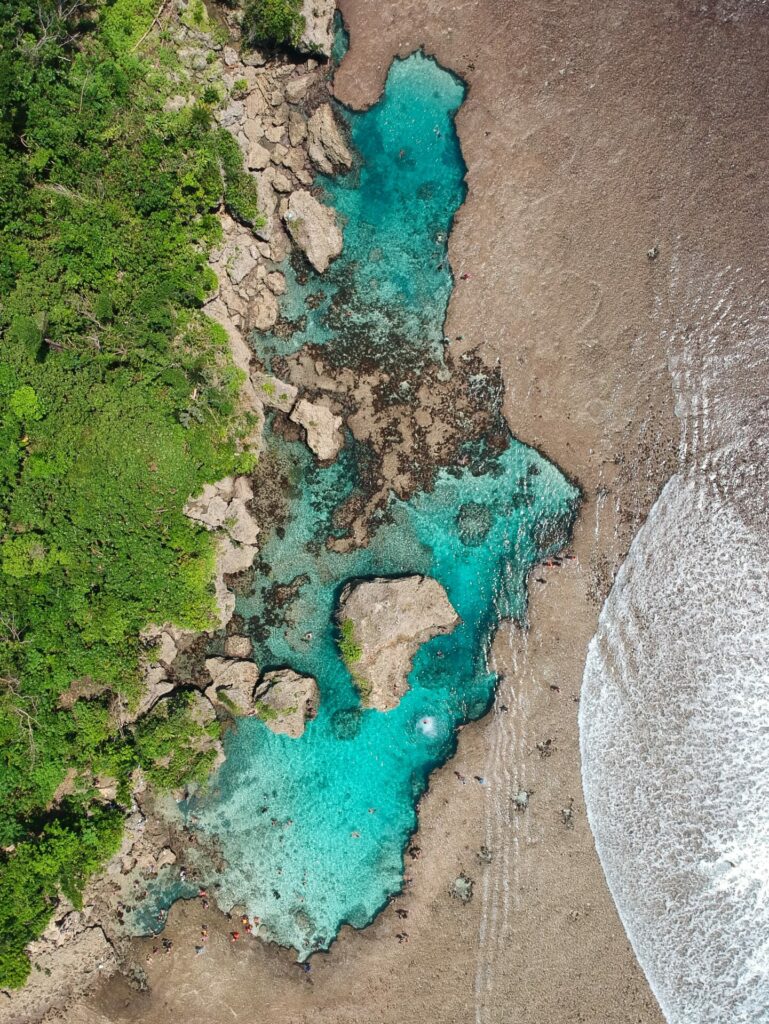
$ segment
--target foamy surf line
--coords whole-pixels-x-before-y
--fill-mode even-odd
[[[769,762],[765,749],[769,712],[769,564],[764,543],[709,486],[677,475],[670,481],[635,540],[603,610],[587,659],[580,713],[583,779],[590,822],[606,877],[630,941],[670,1024],[755,1024],[769,1019]]]

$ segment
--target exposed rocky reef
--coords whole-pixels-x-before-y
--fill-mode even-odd
[[[407,679],[414,655],[421,644],[437,635],[450,632],[460,621],[441,584],[429,577],[416,575],[392,579],[379,578],[350,584],[342,591],[339,604],[338,617],[343,638],[343,652],[365,703],[381,711],[387,711],[396,707],[408,688]]]
[[[264,722],[273,732],[299,738],[303,733],[307,721],[316,716],[319,700],[319,690],[316,680],[309,676],[303,676],[289,668],[285,668],[264,673],[255,691],[254,696],[257,703],[257,712]]]
[[[342,252],[342,235],[337,223],[334,211],[320,203],[311,193],[305,190],[297,190],[291,194],[284,217],[284,221],[294,242],[305,254],[315,270],[322,274],[327,268],[332,260]]]

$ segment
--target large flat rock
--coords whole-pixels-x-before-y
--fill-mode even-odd
[[[323,274],[331,261],[341,253],[343,243],[342,234],[337,224],[334,210],[321,204],[310,192],[301,189],[291,193],[284,219],[287,228],[294,242],[305,254],[316,271]]]
[[[437,635],[450,632],[460,620],[441,585],[434,579],[419,575],[391,579],[381,578],[349,584],[343,591],[340,599],[338,618],[343,634],[343,655],[360,689],[365,703],[382,711],[394,709],[408,688],[407,679],[414,655],[422,643]]]

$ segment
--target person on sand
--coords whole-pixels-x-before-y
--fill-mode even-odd
[[[234,942],[238,941],[240,937],[240,935],[239,931],[234,931],[230,933],[231,937],[231,941]]]
[[[196,945],[195,948],[196,955],[200,956],[201,955],[205,953],[206,949],[207,948],[203,945]]]

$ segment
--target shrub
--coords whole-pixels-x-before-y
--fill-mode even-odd
[[[245,6],[242,26],[244,37],[249,45],[256,47],[263,46],[270,47],[297,46],[305,27],[305,19],[301,12],[302,6],[301,0],[248,0]]]
[[[356,641],[354,623],[351,619],[344,619],[340,624],[340,632],[339,647],[342,658],[348,668],[360,660],[362,653],[362,649]]]

